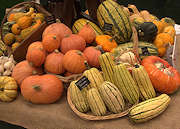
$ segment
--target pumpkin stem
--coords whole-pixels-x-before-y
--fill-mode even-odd
[[[103,50],[101,45],[98,45],[94,48],[100,51],[101,53],[105,53],[105,51]]]
[[[57,49],[54,50],[55,53],[59,53],[59,50]]]
[[[65,37],[66,38],[70,36],[69,34],[66,34]]]
[[[82,56],[82,52],[78,50],[77,49],[76,53],[81,56]]]
[[[85,62],[84,60],[84,63],[87,69],[89,70],[91,68],[86,60]]]
[[[37,73],[37,71],[33,70],[32,73],[34,75],[38,74]]]
[[[52,36],[54,37],[52,38],[56,40],[56,36]]]
[[[35,86],[31,87],[37,91],[40,91],[41,89],[42,88],[38,85],[33,85]]]

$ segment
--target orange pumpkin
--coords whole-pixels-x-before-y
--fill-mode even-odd
[[[8,17],[7,21],[8,19],[8,23],[9,22],[15,21],[14,20],[15,13],[11,13]]]
[[[63,91],[63,85],[62,81],[61,81],[54,75],[53,75],[46,74],[41,76],[37,75],[28,77],[22,82],[20,89],[21,87],[21,92],[23,96],[25,99],[26,100],[36,104],[48,104],[56,102],[57,100],[61,98]]]
[[[42,43],[40,42],[35,42],[31,44],[28,48],[26,56],[26,60],[30,63],[32,63],[33,66],[39,67],[44,63],[46,56],[46,52],[44,48],[43,47]]]
[[[89,65],[94,67],[99,68],[100,64],[99,65],[99,60],[98,59],[101,54],[101,52],[98,47],[89,46],[91,47],[87,47],[84,51],[84,53],[83,51],[84,55],[88,58],[87,59]]]
[[[21,31],[21,29],[19,25],[17,24],[13,24],[11,28],[12,33],[16,35],[19,35]]]
[[[48,34],[44,36],[42,42],[44,49],[48,52],[53,52],[54,50],[59,48],[61,44],[61,40],[60,37],[59,37],[55,34]]]
[[[85,39],[86,43],[92,43],[94,41],[96,37],[96,33],[95,32],[91,27],[87,21],[87,25],[86,23],[79,32],[78,34]]]
[[[49,54],[46,59],[44,65],[46,71],[52,73],[57,74],[61,74],[65,72],[65,70],[63,66],[62,59],[63,61],[63,57],[64,55],[62,53],[57,50],[53,51],[55,52]]]
[[[109,52],[114,48],[116,48],[118,46],[116,42],[111,36],[107,35],[98,35],[100,36],[96,36],[96,43],[101,46],[102,46],[102,49],[107,52]]]
[[[73,35],[68,35],[64,38],[62,40],[61,45],[60,49],[61,47],[61,52],[65,54],[67,51],[72,50],[78,50],[83,51],[84,50],[86,46],[86,42],[85,41],[82,37],[76,34],[71,34]]]
[[[24,60],[25,61],[20,62],[17,64],[16,65],[13,69],[12,73],[12,77],[15,79],[19,86],[21,84],[23,80],[29,76],[34,75],[41,74],[43,73],[41,68],[37,68],[30,65],[28,61]]]
[[[71,50],[69,51],[64,55],[63,60],[63,65],[65,69],[69,72],[74,73],[81,73],[86,70],[86,66],[85,63],[87,60],[87,59],[81,51],[77,50]]]
[[[72,33],[71,29],[69,28],[67,28],[69,27],[62,23],[54,23],[50,25],[44,30],[42,37],[43,37],[48,34],[55,34],[59,37],[61,38],[59,39],[63,39],[66,35],[71,35]]]
[[[180,73],[179,75],[178,71],[168,64],[169,63],[159,57],[155,56],[151,56],[144,58],[141,63],[143,63],[142,64],[148,73],[153,85],[156,90],[162,93],[170,94],[174,92],[179,88],[180,84]]]

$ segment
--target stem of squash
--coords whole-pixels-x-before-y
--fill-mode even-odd
[[[85,62],[84,60],[84,63],[87,69],[89,70],[91,68],[86,60]]]
[[[54,37],[52,38],[56,40],[56,36],[52,36]]]
[[[32,73],[34,75],[38,74],[37,73],[37,71],[33,70]]]
[[[57,49],[54,50],[55,53],[59,53],[59,50]]]
[[[31,87],[37,91],[40,91],[41,89],[42,88],[38,85],[35,85]]]
[[[82,52],[78,50],[77,49],[76,53],[81,56],[82,56]]]

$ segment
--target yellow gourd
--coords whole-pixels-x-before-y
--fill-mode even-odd
[[[13,33],[9,33],[4,36],[4,41],[6,45],[8,45],[12,44],[15,40],[15,35]]]
[[[21,29],[24,29],[30,27],[32,24],[32,17],[28,16],[24,16],[20,18],[19,18],[17,22],[17,23]]]
[[[13,52],[20,44],[19,42],[14,42],[16,43],[13,43],[11,48]]]
[[[44,21],[45,17],[44,14],[40,13],[37,13],[34,19],[36,20],[41,19],[39,20]]]

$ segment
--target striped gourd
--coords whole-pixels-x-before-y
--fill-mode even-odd
[[[88,90],[87,95],[87,99],[91,110],[94,115],[100,116],[105,115],[107,110],[105,105],[97,89],[95,88],[90,88],[92,89]]]
[[[2,56],[7,50],[7,46],[2,42],[4,41],[0,40],[0,56]]]
[[[153,55],[158,56],[158,51],[156,46],[151,43],[145,42],[140,41],[138,44],[138,52],[141,59],[142,59],[147,56]],[[132,50],[133,48],[133,44],[132,42],[128,42],[130,43],[121,44],[116,48],[111,51],[112,52],[113,52],[115,56],[119,56],[118,53],[127,49]]]
[[[87,77],[90,82],[90,83],[87,87],[87,89],[93,88],[97,88],[98,90],[98,88],[104,81],[104,80],[102,75],[97,68],[92,68],[88,70],[87,70],[82,74]]]
[[[129,116],[131,120],[137,123],[144,122],[154,118],[155,117],[159,115],[166,109],[170,102],[170,97],[166,94],[161,94],[160,96],[150,99],[140,103],[133,107],[131,109],[129,113]]]
[[[107,81],[106,81],[100,86],[99,90],[100,88],[99,92],[100,90],[100,94],[102,98],[109,110],[110,111],[114,113],[119,113],[123,111],[125,106],[124,98],[123,97],[121,93],[117,87],[113,84]]]
[[[86,19],[82,18],[77,20],[76,20],[73,25],[72,28],[72,32],[74,33],[78,33],[86,23],[90,23],[89,24],[94,31],[95,31],[96,35],[103,35],[103,33],[101,29],[94,23]]]
[[[87,99],[87,89],[82,89],[80,92],[80,90],[76,85],[75,83],[78,81],[72,81],[70,84],[69,88],[70,94],[70,95],[72,102],[75,106],[78,111],[82,112],[86,112],[90,109],[89,106]]]
[[[134,104],[137,102],[138,102],[139,98],[139,90],[129,71],[126,68],[124,64],[121,64],[114,66],[114,76],[115,84],[118,88],[122,94],[123,96],[129,103]]]
[[[103,72],[103,76],[105,81],[108,81],[114,84],[113,73],[113,67],[115,64],[113,60],[112,59],[112,54],[108,52],[105,53],[100,56],[99,55],[99,60],[100,66]]]
[[[148,74],[142,65],[135,65],[135,68],[132,69],[132,73],[133,79],[134,79],[136,83],[139,88],[140,93],[140,97],[143,101],[149,99],[154,98],[156,95],[156,93],[149,77]]]
[[[131,24],[129,20],[128,14],[124,12],[122,7],[117,3],[112,0],[107,0],[103,2],[99,5],[99,6],[97,10],[97,18],[100,26],[106,34],[113,36],[117,43],[121,43],[130,41],[130,40],[132,33]],[[104,27],[108,25],[111,24],[112,26],[112,31],[105,31]]]

